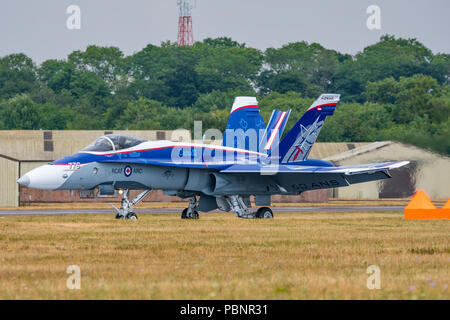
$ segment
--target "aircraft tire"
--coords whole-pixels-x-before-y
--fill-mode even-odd
[[[181,216],[182,219],[199,219],[199,215],[198,211],[194,211],[191,216],[192,217],[188,217],[187,214],[188,209],[187,208],[183,210]]]
[[[267,207],[262,207],[258,209],[256,213],[256,218],[263,219],[273,219],[273,213],[271,209]]]
[[[129,212],[126,217],[127,220],[136,220],[138,219],[137,215],[133,212]]]

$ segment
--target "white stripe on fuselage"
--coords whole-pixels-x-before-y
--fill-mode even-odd
[[[177,148],[175,147],[189,148],[193,147],[195,148],[210,149],[231,152],[243,153],[251,155],[266,156],[266,154],[247,150],[239,148],[228,147],[211,145],[211,144],[184,143],[182,142],[173,142],[164,140],[162,141],[147,141],[135,146],[130,148],[113,151],[106,151],[102,152],[92,151],[80,151],[81,153],[85,153],[97,155],[111,155],[115,154],[136,152],[143,151],[148,151],[161,149],[166,148]]]

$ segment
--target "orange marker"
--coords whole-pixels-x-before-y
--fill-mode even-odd
[[[431,201],[428,195],[422,190],[417,190],[412,199],[409,203],[405,208],[405,219],[411,220],[442,219],[450,219],[450,198],[447,202],[442,209],[437,209]]]

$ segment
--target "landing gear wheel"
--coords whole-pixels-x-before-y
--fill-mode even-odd
[[[267,207],[262,207],[258,209],[256,213],[256,218],[263,219],[273,219],[273,213],[271,209]]]
[[[129,212],[126,216],[126,219],[131,220],[136,220],[138,219],[137,215],[133,212]]]
[[[189,198],[189,207],[184,209],[182,212],[181,217],[183,219],[199,219],[199,214],[197,210],[195,209],[198,207],[198,203],[197,196],[193,196]]]
[[[189,217],[188,214],[188,208],[186,208],[182,211],[181,218],[182,219],[199,219],[199,215],[198,211],[194,211]]]
[[[138,218],[136,214],[132,211],[131,212],[131,207],[135,206],[136,205],[141,201],[142,201],[147,194],[150,193],[151,189],[147,189],[142,192],[136,196],[136,198],[131,201],[129,199],[129,190],[121,190],[122,199],[120,208],[115,207],[111,202],[110,204],[112,208],[114,208],[117,213],[115,217],[117,219],[137,220]]]

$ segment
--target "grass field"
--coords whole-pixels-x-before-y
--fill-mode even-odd
[[[331,199],[327,202],[317,203],[313,202],[291,203],[273,203],[271,207],[312,207],[339,206],[406,206],[411,199],[407,198],[401,199],[376,199],[372,200],[366,199],[362,200],[338,199]],[[111,208],[108,202],[75,202],[73,203],[32,203],[29,206],[26,202],[22,207],[0,207],[0,212],[3,210],[19,210],[42,209],[109,209]],[[162,209],[169,208],[176,208],[185,209],[187,202],[183,201],[181,202],[142,202],[136,207],[141,209],[154,208],[158,208]],[[432,199],[433,203],[438,207],[442,207],[446,203],[447,199]],[[120,204],[115,198],[111,201]]]
[[[276,214],[275,220],[240,220],[229,214],[203,214],[199,221],[184,221],[174,214],[140,215],[139,221],[117,221],[110,215],[32,216],[0,217],[0,299],[253,299],[450,299],[450,221],[404,221],[401,213],[381,213],[290,213]],[[81,269],[81,290],[68,290],[66,286],[68,265],[78,265]],[[381,272],[381,290],[368,290],[366,268],[371,265],[379,265]]]

